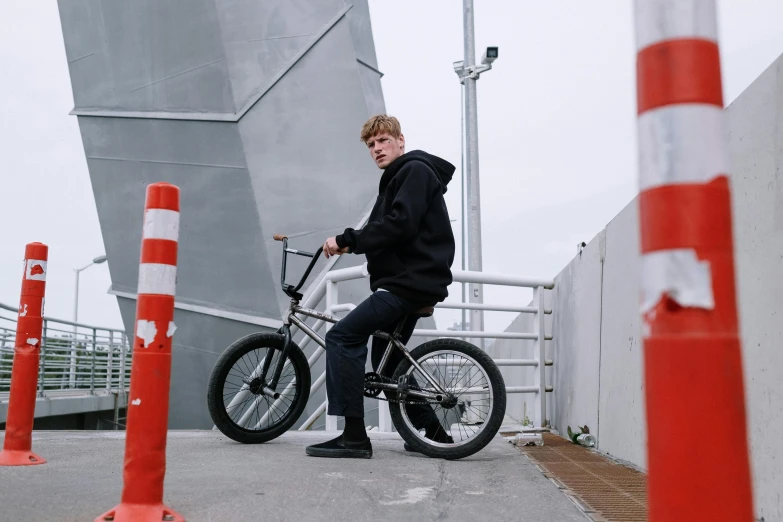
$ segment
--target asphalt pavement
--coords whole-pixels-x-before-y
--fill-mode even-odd
[[[336,434],[321,432],[292,432],[263,445],[243,445],[229,440],[217,431],[170,431],[168,438],[164,502],[191,522],[248,520],[259,521],[290,521],[313,520],[336,521],[426,521],[443,520],[466,521],[586,521],[586,517],[514,447],[497,436],[489,446],[472,457],[457,461],[444,461],[406,452],[398,435],[370,432],[374,450],[373,459],[326,459],[305,456],[304,446],[330,439]],[[54,431],[33,433],[33,450],[48,461],[45,465],[21,467],[0,467],[0,521],[91,521],[119,503],[122,486],[122,469],[124,454],[124,432]]]

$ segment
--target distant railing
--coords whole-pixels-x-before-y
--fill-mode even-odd
[[[40,348],[38,395],[42,397],[76,391],[81,391],[92,394],[102,391],[126,392],[130,385],[131,351],[124,331],[87,325],[48,317],[44,317],[42,342]],[[18,313],[18,308],[0,303],[0,394],[9,393]]]

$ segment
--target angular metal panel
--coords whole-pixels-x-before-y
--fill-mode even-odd
[[[378,66],[373,38],[368,0],[355,0],[351,2],[352,6],[351,10],[347,13],[347,17],[350,23],[357,59],[378,70]]]
[[[268,329],[220,316],[230,312],[253,317],[265,324],[279,320],[288,300],[280,291],[281,244],[270,241],[273,233],[287,233],[299,249],[315,250],[325,238],[357,223],[374,198],[380,174],[358,137],[362,122],[384,107],[366,0],[357,0],[354,6],[339,0],[139,0],[132,2],[85,0],[58,0],[75,102],[103,236],[110,264],[113,293],[117,293],[126,330],[134,331],[135,300],[145,185],[166,180],[182,188],[182,223],[180,231],[177,302],[197,306],[205,313],[177,309],[172,378],[170,425],[173,429],[210,427],[205,401],[208,376],[219,354],[232,342],[248,332]],[[296,259],[290,265],[291,282],[301,273],[305,259]],[[346,292],[355,303],[368,294],[367,284],[363,280],[357,293]],[[342,267],[364,262],[362,257],[349,256],[334,265]]]
[[[67,55],[73,84],[76,108],[92,108],[155,111],[206,112],[210,111],[233,112],[235,108],[214,0],[135,0],[131,2],[87,0],[59,1]]]
[[[218,14],[232,87],[238,108],[243,106],[255,93],[286,66],[294,56],[305,48],[313,38],[346,5],[340,0],[323,0],[316,2],[309,0],[268,1],[250,0],[232,0],[219,3]]]
[[[366,148],[359,140],[359,131],[368,114],[358,73],[360,66],[352,55],[352,41],[347,20],[342,19],[251,109],[239,123],[249,169],[262,174],[251,178],[265,238],[269,240],[275,232],[296,236],[299,247],[310,250],[317,248],[327,236],[340,233],[348,223],[356,221],[376,194],[380,171],[372,162]],[[269,248],[269,266],[278,266],[279,248]]]

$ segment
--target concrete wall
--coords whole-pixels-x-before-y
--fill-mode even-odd
[[[555,412],[553,426],[565,435],[567,427],[586,426],[597,436],[599,449],[640,466],[646,467],[641,340],[638,316],[638,207],[635,199],[611,221],[555,279],[553,312],[554,378],[553,408]]]
[[[727,109],[728,127],[727,138],[733,174],[733,200],[735,227],[735,260],[738,271],[738,295],[748,418],[757,514],[767,521],[783,521],[783,449],[779,435],[783,429],[783,380],[781,374],[783,359],[780,342],[783,337],[783,281],[780,270],[783,265],[783,57],[781,57]]]
[[[601,337],[598,427],[600,448],[619,458],[633,462],[646,469],[644,398],[642,371],[642,353],[638,291],[639,226],[637,203],[635,199],[608,225],[604,233],[605,240],[601,302]]]
[[[726,135],[731,162],[738,296],[756,516],[767,521],[783,521],[783,449],[779,435],[783,428],[783,379],[779,378],[783,362],[780,340],[783,336],[783,279],[780,275],[783,258],[783,56],[752,84],[726,111]],[[566,427],[587,424],[598,439],[598,449],[646,469],[646,426],[638,283],[639,232],[638,207],[635,199],[557,276],[554,294],[554,427],[565,433]],[[727,449],[733,443],[731,426],[696,426],[683,436],[694,436],[694,445],[701,436],[724,436]]]
[[[601,345],[601,301],[603,232],[593,241],[556,277],[553,304],[553,313],[554,379],[554,415],[552,425],[565,432],[569,425],[574,428],[586,425],[595,433],[598,429],[599,368]]]

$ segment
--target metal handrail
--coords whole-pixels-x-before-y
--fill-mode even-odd
[[[507,386],[507,393],[536,393],[538,405],[534,422],[541,427],[546,423],[546,393],[554,391],[552,387],[546,385],[545,367],[555,364],[545,358],[545,341],[553,339],[545,331],[544,315],[552,314],[552,310],[544,307],[543,289],[554,289],[554,281],[480,272],[453,270],[453,282],[462,282],[533,288],[534,292],[533,306],[520,306],[492,305],[473,303],[440,303],[435,308],[442,308],[530,313],[536,315],[533,332],[526,333],[417,329],[413,331],[413,336],[534,340],[536,358],[531,360],[499,359],[495,362],[500,366],[525,366],[536,367],[533,386]],[[337,283],[369,277],[366,264],[328,272],[305,299],[305,307],[313,307],[326,296],[325,308],[327,313],[351,311],[356,306],[350,303],[338,303]],[[303,430],[309,429],[326,410],[326,401],[298,429]],[[336,430],[336,418],[327,415],[326,430]],[[311,394],[320,387],[324,375],[320,375],[311,389]],[[380,406],[379,416],[388,415],[388,406],[384,402]],[[389,419],[382,419],[380,429],[385,432],[390,425]],[[322,349],[310,359],[317,359],[323,353]]]
[[[42,340],[40,347],[38,397],[59,395],[66,391],[82,390],[86,394],[94,394],[101,390],[108,392],[114,391],[124,394],[129,387],[132,351],[127,336],[123,330],[95,326],[44,316]],[[0,303],[0,396],[6,395],[10,390],[11,375],[18,314],[18,308]]]

